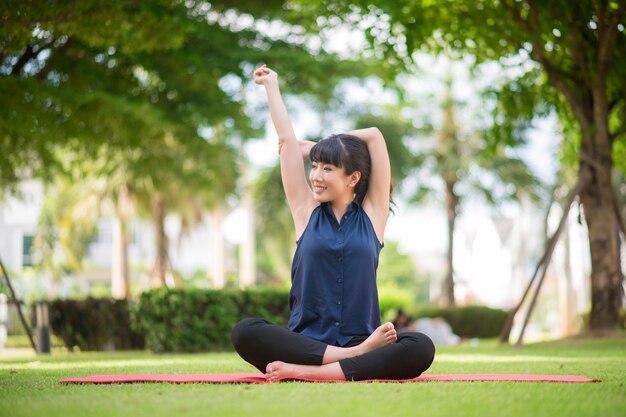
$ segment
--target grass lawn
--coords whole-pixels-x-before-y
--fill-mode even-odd
[[[256,371],[232,353],[219,353],[184,355],[157,355],[145,352],[87,353],[54,353],[48,356],[0,357],[0,416],[72,417],[77,416],[238,416],[397,416],[510,416],[514,417],[559,416],[593,417],[626,416],[626,338],[607,339],[571,339],[547,343],[528,345],[521,348],[501,347],[491,341],[483,341],[477,346],[464,345],[455,347],[439,348],[435,362],[428,373],[508,373],[575,374],[602,379],[601,383],[570,384],[565,383],[481,382],[437,382],[400,384],[366,383],[331,384],[290,382],[271,384],[239,384],[233,385],[148,383],[144,384],[64,385],[58,382],[61,378],[111,373],[223,373]]]

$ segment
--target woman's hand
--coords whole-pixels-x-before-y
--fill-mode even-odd
[[[309,157],[310,152],[312,148],[312,147],[316,145],[316,142],[310,141],[298,141],[302,155],[304,161],[305,160],[306,161]]]
[[[256,70],[255,69],[254,76],[254,80],[256,84],[261,85],[265,85],[269,81],[277,81],[277,73],[269,68],[264,64]]]

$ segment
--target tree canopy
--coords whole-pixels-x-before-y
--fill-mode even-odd
[[[0,115],[0,191],[15,191],[20,180],[32,177],[63,183],[84,183],[82,189],[71,191],[75,205],[96,195],[100,202],[111,201],[115,205],[120,195],[130,193],[143,216],[151,216],[155,197],[159,199],[161,229],[164,214],[175,211],[181,214],[185,222],[201,210],[219,204],[236,191],[238,171],[238,143],[261,135],[263,120],[250,110],[245,100],[245,90],[254,67],[266,62],[280,71],[288,93],[309,94],[322,102],[329,100],[339,79],[361,75],[365,69],[348,60],[340,60],[321,46],[315,47],[288,9],[284,0],[259,3],[223,1],[213,2],[160,0],[108,2],[88,0],[79,3],[34,1],[24,2],[10,0],[0,5],[0,93],[3,99]],[[72,263],[78,268],[81,251],[76,249],[77,259]]]
[[[626,36],[624,24],[626,2],[584,0],[573,4],[564,0],[545,1],[531,0],[498,0],[398,1],[390,0],[345,2],[322,0],[318,2],[298,2],[303,11],[318,7],[324,16],[311,26],[316,30],[330,22],[358,23],[366,31],[370,53],[399,67],[411,67],[413,54],[418,51],[433,53],[444,51],[458,56],[472,55],[477,63],[494,61],[517,69],[508,84],[494,91],[497,101],[493,116],[496,122],[491,137],[493,141],[516,141],[519,126],[523,127],[538,113],[555,110],[561,120],[575,126],[579,136],[577,187],[589,232],[589,240],[592,263],[592,308],[589,325],[593,331],[617,326],[622,302],[622,276],[619,260],[617,227],[624,228],[612,182],[614,161],[621,168],[626,134]]]

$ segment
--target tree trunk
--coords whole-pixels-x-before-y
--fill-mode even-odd
[[[239,272],[239,282],[240,288],[244,288],[254,286],[256,282],[256,260],[255,255],[256,249],[254,227],[254,207],[251,192],[247,190],[244,194],[242,201],[248,220],[246,227],[246,236],[240,247]]]
[[[619,314],[622,302],[622,285],[619,272],[618,259],[618,244],[615,229],[618,223],[615,211],[613,207],[613,191],[611,181],[612,162],[611,155],[611,148],[608,135],[602,135],[599,130],[594,137],[588,136],[583,139],[583,161],[580,169],[589,169],[584,156],[589,155],[592,159],[593,166],[590,184],[583,189],[580,195],[586,220],[588,227],[592,269],[591,274],[591,292],[592,304],[589,327],[592,332],[602,331],[614,329],[619,324]]]
[[[128,259],[128,245],[126,221],[117,213],[114,219],[113,234],[113,249],[111,277],[112,297],[118,299],[127,299],[129,295]]]
[[[571,252],[571,246],[570,241],[571,235],[569,214],[562,233],[563,235],[561,240],[562,246],[562,273],[558,274],[558,295],[560,316],[561,328],[561,336],[570,336],[575,334],[574,320],[576,315],[575,300],[575,296],[572,281]]]
[[[155,263],[151,274],[155,284],[158,286],[167,286],[166,276],[168,271],[168,240],[165,232],[164,223],[166,214],[165,207],[165,202],[163,198],[159,193],[155,193],[152,198],[152,209],[155,238]]]
[[[127,186],[122,186],[120,189],[115,210],[115,216],[113,220],[113,245],[111,277],[111,286],[113,298],[122,299],[128,299],[130,295],[130,284],[128,262],[128,233],[127,228],[128,220],[132,214],[133,208],[133,203]]]
[[[620,277],[618,261],[618,237],[614,231],[618,223],[617,214],[614,208],[615,197],[612,185],[612,141],[609,129],[609,114],[607,98],[607,88],[603,73],[599,71],[593,84],[592,93],[593,100],[591,109],[592,123],[589,130],[583,130],[580,170],[591,169],[591,180],[582,190],[580,195],[588,228],[592,268],[591,284],[592,306],[590,317],[590,331],[594,332],[614,329],[618,324],[622,301],[622,283]]]
[[[445,304],[449,306],[454,306],[456,302],[454,291],[454,269],[453,265],[454,245],[454,233],[456,218],[456,212],[458,204],[458,198],[454,191],[455,182],[446,181],[446,205],[447,209],[448,231],[447,267],[446,275],[443,284],[442,293]]]
[[[583,75],[573,82],[570,74],[551,60],[551,54],[547,53],[539,35],[533,38],[532,57],[543,66],[550,82],[563,95],[581,128],[582,140],[580,155],[579,177],[589,172],[590,180],[586,182],[580,194],[588,229],[592,268],[591,281],[592,306],[589,325],[592,332],[613,329],[619,322],[619,313],[622,303],[622,285],[618,266],[617,243],[618,238],[614,232],[617,222],[616,212],[614,208],[615,200],[611,183],[612,165],[612,140],[609,128],[609,98],[607,86],[607,76],[611,67],[622,64],[616,59],[616,40],[619,35],[618,24],[623,18],[626,8],[625,2],[610,3],[600,2],[596,4],[598,20],[597,37],[585,42],[582,37],[572,36],[568,38],[573,64],[572,73]],[[538,31],[538,10],[536,4],[531,4],[526,28],[532,32]]]
[[[214,288],[222,288],[226,285],[225,270],[225,261],[224,238],[222,231],[223,217],[222,207],[218,205],[211,212],[211,221],[213,241],[213,259],[211,275],[212,277],[212,283]]]
[[[241,178],[243,182],[243,189],[241,202],[247,217],[247,221],[244,241],[240,244],[239,263],[239,284],[240,288],[244,288],[252,286],[256,283],[255,235],[254,214],[255,216],[254,204],[250,182],[248,178],[248,162],[242,156],[241,167]],[[242,143],[241,150],[241,155],[245,155]]]

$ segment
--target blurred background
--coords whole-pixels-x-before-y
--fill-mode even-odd
[[[626,191],[626,36],[624,32],[624,2],[584,3],[572,11],[569,2],[555,0],[553,5],[522,1],[396,2],[283,1],[239,2],[85,0],[80,2],[3,2],[0,35],[0,259],[26,312],[39,302],[49,302],[54,333],[72,347],[61,331],[72,315],[60,301],[122,300],[130,306],[131,322],[141,321],[142,302],[176,306],[166,295],[268,290],[286,303],[296,236],[281,185],[275,136],[263,89],[251,82],[253,70],[264,63],[278,72],[281,88],[299,139],[317,141],[334,132],[376,125],[385,135],[392,163],[395,207],[388,224],[378,274],[383,319],[393,320],[401,309],[413,317],[444,317],[463,338],[481,337],[460,328],[455,313],[475,322],[486,318],[457,308],[481,306],[501,312],[488,336],[516,341],[526,320],[525,341],[552,339],[589,331],[601,333],[623,328]],[[6,294],[8,335],[25,335],[7,281],[1,279],[0,292]],[[155,314],[142,329],[168,320]]]

